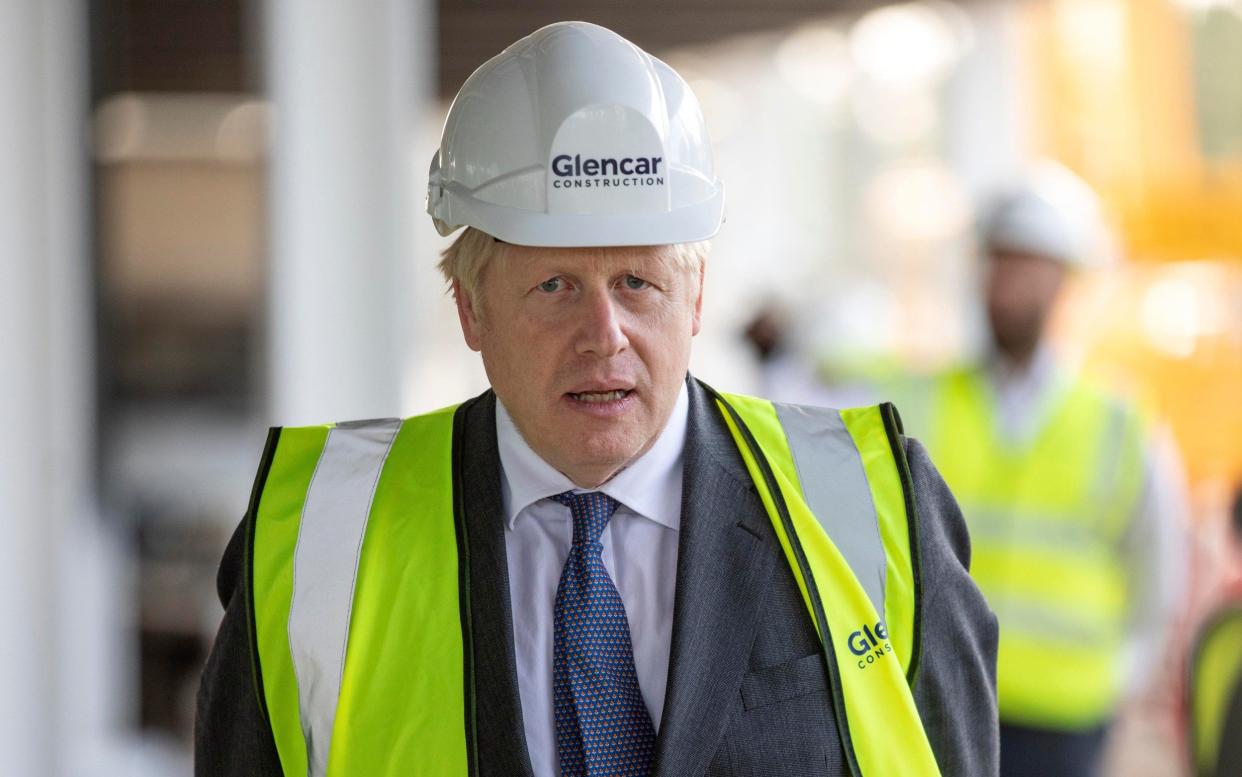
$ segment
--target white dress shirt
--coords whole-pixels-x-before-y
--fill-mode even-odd
[[[496,418],[506,532],[505,536],[518,685],[528,751],[535,777],[558,777],[559,769],[553,702],[553,613],[556,590],[572,543],[572,521],[569,507],[547,498],[566,491],[584,491],[542,459],[525,443],[504,406],[497,400]],[[668,673],[682,494],[683,453],[688,415],[688,393],[684,383],[669,419],[653,447],[597,489],[621,503],[601,536],[603,562],[619,592],[627,614],[639,686],[657,732],[660,726]]]
[[[1047,345],[1039,345],[1026,363],[1016,364],[995,351],[989,352],[984,362],[984,368],[992,393],[992,400],[1000,437],[1017,446],[1029,444],[1044,427],[1049,414],[1054,409],[1063,389],[1067,387],[1069,381],[1067,373],[1061,370]]]

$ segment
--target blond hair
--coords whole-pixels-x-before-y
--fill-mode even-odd
[[[473,297],[485,268],[497,257],[503,257],[506,244],[479,229],[468,227],[442,253],[438,267],[447,282],[451,285],[455,280],[469,297]],[[705,262],[710,249],[710,241],[671,244],[674,265],[696,273]]]

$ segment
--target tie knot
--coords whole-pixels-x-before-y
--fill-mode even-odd
[[[578,545],[598,542],[605,526],[619,505],[616,500],[601,492],[590,492],[582,493],[565,492],[550,497],[571,509],[573,524],[573,544]]]

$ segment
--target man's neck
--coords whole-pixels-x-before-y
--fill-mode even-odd
[[[1036,355],[1041,349],[1040,343],[1037,341],[1024,347],[995,345],[995,355],[1004,371],[1018,373],[1026,372],[1034,360]]]

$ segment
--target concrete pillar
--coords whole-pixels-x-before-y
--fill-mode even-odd
[[[0,0],[0,217],[0,451],[0,742],[5,774],[58,775],[68,769],[76,746],[95,741],[104,724],[99,689],[101,661],[114,656],[98,620],[82,621],[68,616],[65,609],[99,581],[85,579],[99,569],[92,558],[72,557],[65,538],[76,538],[78,548],[88,548],[99,531],[91,473],[94,450],[91,269],[86,237],[88,195],[85,114],[87,103],[85,4]]]
[[[264,17],[267,87],[275,112],[270,155],[269,390],[271,423],[290,424],[397,415],[401,412],[403,363],[407,355],[408,304],[413,253],[413,221],[423,209],[412,151],[417,111],[428,89],[432,62],[431,11],[427,0],[369,0],[349,3],[332,0],[267,0]]]

